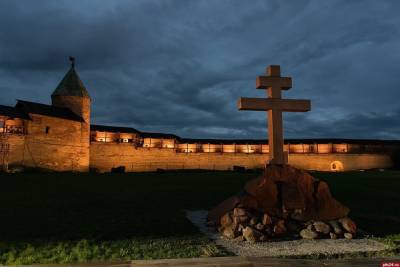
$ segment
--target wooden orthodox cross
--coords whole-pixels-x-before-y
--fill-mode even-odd
[[[310,111],[311,107],[310,100],[282,99],[282,95],[281,90],[289,90],[292,86],[292,79],[289,77],[280,77],[280,65],[270,65],[267,69],[267,76],[260,76],[256,78],[256,89],[267,89],[268,93],[268,98],[239,98],[238,105],[239,110],[268,111],[268,134],[269,144],[270,164],[287,164],[283,149],[284,145],[283,132],[282,112],[305,112]]]

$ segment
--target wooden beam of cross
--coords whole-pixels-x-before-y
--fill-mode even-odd
[[[282,112],[306,112],[311,110],[311,104],[310,100],[282,99],[282,90],[289,90],[292,86],[292,79],[289,77],[280,77],[280,66],[276,65],[272,65],[267,68],[267,76],[260,76],[256,78],[256,89],[267,89],[268,98],[240,98],[238,102],[238,110],[268,111],[268,136],[269,144],[270,164],[286,164],[287,162],[283,149],[284,148],[283,129]]]

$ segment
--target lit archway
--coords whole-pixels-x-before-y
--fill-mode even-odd
[[[339,161],[335,161],[331,163],[331,171],[335,171],[336,172],[340,171],[344,171],[343,163]]]

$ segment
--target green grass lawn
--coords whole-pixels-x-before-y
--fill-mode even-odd
[[[222,253],[185,218],[184,209],[208,209],[233,194],[241,190],[246,181],[257,176],[257,173],[211,172],[168,173],[105,174],[36,173],[0,175],[0,264],[60,263],[96,261],[119,261],[131,259],[167,258],[176,257],[192,257],[218,255]],[[314,173],[314,176],[325,179],[330,185],[334,196],[352,209],[351,216],[357,221],[360,228],[377,236],[386,237],[395,241],[400,238],[400,170],[380,172]]]

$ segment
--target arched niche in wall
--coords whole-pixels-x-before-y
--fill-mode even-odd
[[[343,163],[340,161],[333,161],[330,166],[332,172],[333,171],[337,171],[335,172],[344,171]]]

